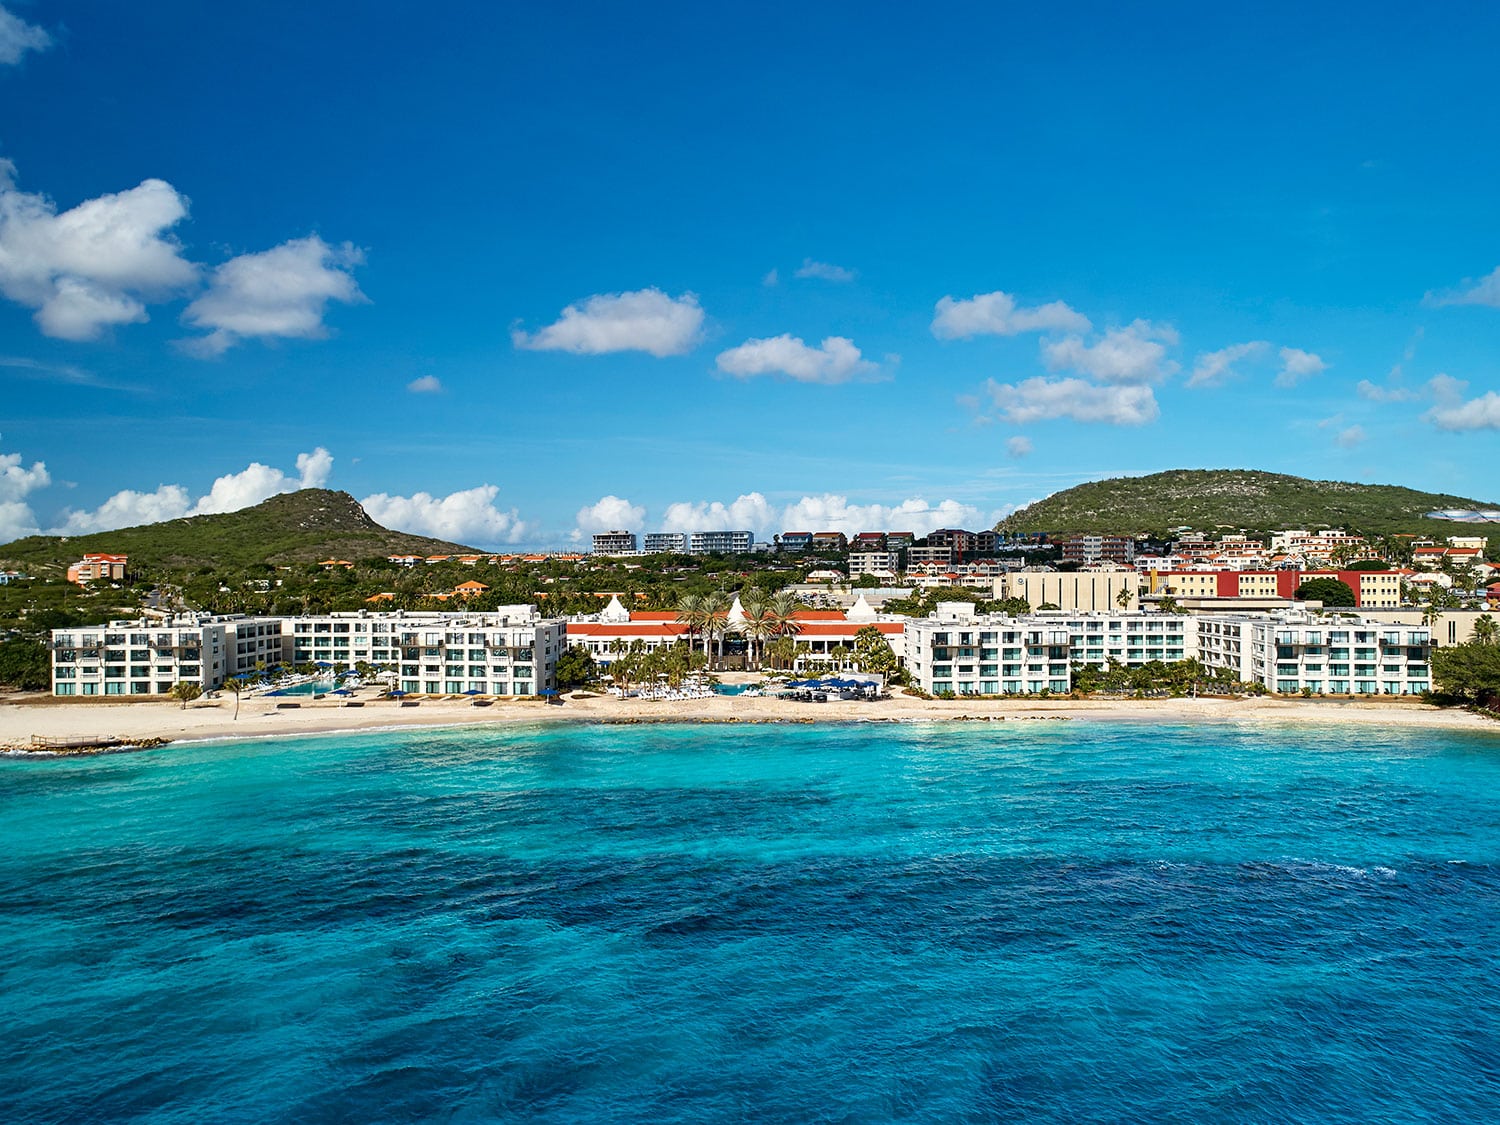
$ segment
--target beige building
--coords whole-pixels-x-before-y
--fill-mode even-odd
[[[1101,572],[1087,571],[1074,572],[1028,571],[1012,572],[995,577],[993,585],[994,597],[998,599],[1024,598],[1034,611],[1045,603],[1070,612],[1115,612],[1138,609],[1140,576],[1133,571],[1125,570]]]

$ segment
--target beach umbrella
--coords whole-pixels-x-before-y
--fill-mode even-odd
[[[330,662],[322,661],[315,662],[316,667],[325,669],[334,667]]]
[[[480,695],[484,693],[478,689],[470,689],[463,693],[464,694],[471,697]]]
[[[404,697],[407,693],[402,690],[392,690],[387,693],[388,697],[397,698]]]
[[[545,696],[556,696],[560,693],[556,690],[548,688],[550,689],[544,689],[537,694]]]
[[[353,692],[347,689],[342,688],[338,688],[333,690],[330,694],[342,696],[348,696],[353,694]]]

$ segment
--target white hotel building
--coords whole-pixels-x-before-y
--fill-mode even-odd
[[[119,620],[103,625],[53,630],[51,637],[53,695],[62,696],[166,695],[178,681],[191,681],[208,690],[221,686],[228,677],[254,670],[258,664],[268,665],[285,662],[289,656],[289,632],[283,619],[268,617],[189,615],[157,619]]]
[[[379,613],[339,613],[290,618],[192,615],[163,620],[118,621],[102,627],[57,630],[52,633],[53,691],[55,695],[161,695],[179,681],[191,681],[210,691],[230,677],[277,664],[319,663],[332,673],[352,671],[361,663],[394,673],[402,690],[416,694],[457,694],[472,691],[493,695],[531,695],[556,686],[555,663],[565,644],[565,621],[541,618],[534,606],[516,605],[485,612]]]
[[[1113,661],[1133,668],[1155,661],[1169,663],[1196,658],[1209,667],[1230,669],[1243,682],[1257,682],[1279,694],[1416,695],[1431,689],[1431,630],[1408,623],[1382,622],[1358,615],[1319,616],[1298,611],[1272,615],[1111,613],[1093,614],[1050,613],[1019,617],[975,615],[969,603],[941,603],[934,616],[908,621],[904,633],[906,666],[915,685],[933,694],[995,695],[1069,692],[1073,667],[1086,664],[1103,668]]]

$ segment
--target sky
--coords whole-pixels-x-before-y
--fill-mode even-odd
[[[119,3],[115,0],[0,0],[0,541],[39,531],[69,535],[245,506],[300,486],[346,489],[382,524],[489,548],[575,544],[599,529],[908,530],[988,525],[1018,506],[1082,481],[1177,468],[1248,468],[1500,499],[1500,140],[1493,93],[1500,6],[1482,5],[904,4]]]

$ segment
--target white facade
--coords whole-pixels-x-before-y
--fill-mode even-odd
[[[685,533],[673,532],[645,533],[643,549],[645,553],[667,553],[684,554],[688,553],[688,537]]]
[[[289,659],[289,633],[282,618],[265,617],[185,615],[171,618],[112,621],[106,625],[53,630],[51,637],[53,695],[62,696],[138,696],[167,694],[178,681],[193,682],[208,690],[221,686],[227,678]]]
[[[1209,615],[1198,619],[1200,658],[1209,666],[1230,668],[1245,682],[1259,682],[1276,693],[1291,694],[1305,690],[1317,694],[1350,695],[1411,695],[1431,690],[1431,629],[1353,616],[1322,618],[1294,612],[1269,618],[1249,615]]]
[[[333,672],[353,671],[362,662],[396,674],[399,687],[405,692],[425,694],[458,694],[472,691],[490,695],[529,695],[555,687],[555,661],[565,646],[565,621],[541,618],[533,605],[515,605],[484,612],[390,613],[339,613],[287,619],[286,628],[292,639],[293,662],[327,664]]]
[[[607,532],[597,533],[592,536],[592,551],[596,554],[633,554],[638,552],[636,533],[624,530],[612,530]]]
[[[167,694],[177,681],[195,682],[207,691],[222,686],[227,678],[281,664],[319,663],[331,673],[353,671],[360,663],[396,673],[401,689],[412,693],[455,694],[471,691],[499,695],[530,695],[555,686],[555,661],[565,645],[565,623],[560,619],[542,619],[533,606],[513,606],[482,613],[343,613],[292,618],[191,615],[160,621],[117,621],[104,626],[57,630],[52,633],[53,694],[63,696]]]
[[[866,574],[893,579],[899,572],[899,553],[895,551],[873,550],[865,551],[851,552],[849,556],[849,574],[851,578]]]

